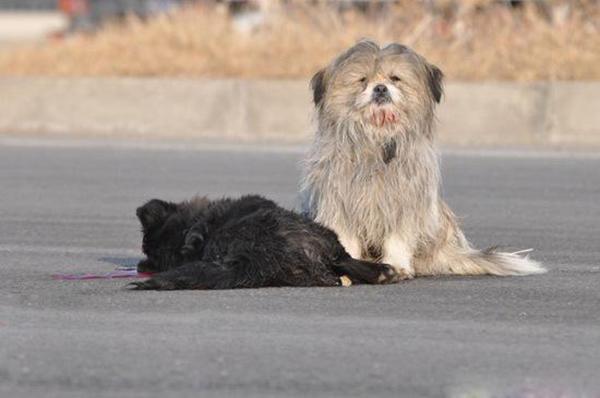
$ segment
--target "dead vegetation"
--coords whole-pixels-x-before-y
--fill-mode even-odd
[[[25,75],[76,76],[179,76],[273,78],[308,77],[336,54],[360,38],[369,37],[381,42],[401,42],[412,46],[442,68],[451,80],[516,80],[520,81],[600,79],[600,6],[596,0],[528,2],[517,8],[508,7],[505,3],[487,0],[419,2],[406,0],[394,3],[382,3],[365,11],[347,7],[343,11],[327,2],[309,6],[304,1],[266,9],[256,24],[245,23],[250,17],[233,17],[225,10],[216,6],[193,6],[144,22],[131,17],[125,23],[110,25],[94,34],[80,35],[31,47],[8,50],[0,54],[0,74],[12,76]]]

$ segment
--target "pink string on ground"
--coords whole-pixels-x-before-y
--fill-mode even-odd
[[[80,280],[103,279],[128,278],[146,278],[150,277],[153,273],[139,273],[134,269],[121,270],[117,269],[117,270],[111,272],[94,274],[95,273],[73,274],[58,274],[52,275],[52,278],[56,280]]]

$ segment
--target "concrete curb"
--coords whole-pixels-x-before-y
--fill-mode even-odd
[[[311,118],[312,108],[307,80],[208,80],[129,78],[10,78],[0,78],[0,133],[15,135],[56,135],[78,137],[185,139],[192,140],[218,140],[246,142],[306,143],[312,134]],[[445,98],[438,112],[441,145],[460,147],[568,147],[581,148],[600,147],[600,82],[561,82],[523,84],[494,82],[490,83],[447,83]]]
[[[5,43],[28,41],[37,41],[42,39],[54,32],[58,32],[68,27],[69,20],[62,12],[56,11],[0,11],[0,44]]]

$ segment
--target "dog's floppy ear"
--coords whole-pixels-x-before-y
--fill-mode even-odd
[[[437,66],[430,64],[427,65],[428,77],[428,84],[431,94],[437,103],[439,103],[441,99],[443,92],[443,74],[441,70]]]
[[[162,224],[170,214],[176,211],[177,207],[175,204],[157,199],[153,199],[137,209],[136,214],[141,223],[143,228],[147,229],[158,224]]]
[[[322,69],[316,73],[312,78],[310,82],[310,86],[313,91],[313,99],[315,106],[318,106],[324,98],[326,88],[325,79],[325,69]]]

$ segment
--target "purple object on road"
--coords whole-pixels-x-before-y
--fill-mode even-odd
[[[112,272],[95,274],[91,273],[77,274],[58,274],[52,275],[52,278],[56,280],[80,280],[103,279],[128,278],[146,278],[151,276],[151,273],[138,273],[136,269],[118,269]]]

